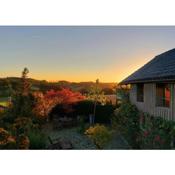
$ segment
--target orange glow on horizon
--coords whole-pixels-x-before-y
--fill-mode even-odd
[[[103,70],[98,72],[93,70],[94,71],[81,70],[79,74],[77,76],[77,73],[72,70],[69,73],[68,71],[62,72],[57,71],[53,70],[52,72],[47,70],[48,71],[33,70],[32,68],[28,67],[29,71],[29,77],[34,79],[41,80],[45,80],[51,82],[63,81],[78,82],[82,82],[95,81],[98,77],[101,82],[114,82],[118,83],[127,77],[141,67],[151,59],[149,58],[153,58],[153,54],[148,54],[143,57],[144,56],[138,56],[135,58],[128,60],[127,61],[122,63],[116,62],[112,65],[107,67]],[[22,69],[17,72],[12,70],[8,70],[5,72],[1,72],[1,77],[20,77],[22,70]]]

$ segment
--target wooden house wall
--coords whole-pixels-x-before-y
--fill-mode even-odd
[[[165,118],[169,120],[175,120],[175,106],[174,102],[175,96],[175,88],[174,84],[171,84],[171,98],[170,107],[157,107],[156,104],[156,84],[154,83],[146,83],[148,84],[144,84],[144,102],[137,102],[137,88],[136,84],[132,84],[131,86],[130,95],[130,99],[131,103],[136,105],[139,110],[154,116],[161,117]]]

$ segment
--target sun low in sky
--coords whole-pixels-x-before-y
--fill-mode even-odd
[[[175,47],[175,27],[149,27],[107,26],[92,27],[88,26],[81,27],[71,26],[64,27],[60,26],[52,26],[48,27],[44,26],[31,26],[21,27],[23,26],[13,27],[11,26],[5,27],[0,26],[0,62],[1,66],[0,73],[0,77],[4,77],[19,76],[24,67],[27,67],[30,71],[30,77],[42,80],[55,81],[64,80],[77,82],[84,81],[93,81],[98,78],[103,82],[119,82],[155,56],[165,51]]]

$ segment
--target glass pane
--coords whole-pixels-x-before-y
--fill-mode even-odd
[[[163,84],[164,83],[160,84],[156,84],[156,104],[157,106],[168,107],[170,106],[170,95],[171,97],[170,90],[170,86],[167,84]]]
[[[170,106],[170,89],[167,85],[167,87],[165,87],[165,106],[168,107]]]
[[[139,102],[143,102],[144,100],[144,84],[137,84],[137,101]]]

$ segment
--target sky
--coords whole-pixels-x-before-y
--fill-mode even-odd
[[[101,82],[119,82],[141,67],[155,56],[163,52],[175,48],[175,27],[169,26],[160,26],[156,27],[144,26],[141,27],[137,26],[86,26],[82,27],[74,26],[32,26],[0,26],[0,77],[20,76],[24,67],[28,68],[30,72],[29,77],[41,80],[55,81],[64,80],[76,82],[89,81],[95,81],[98,77]]]

